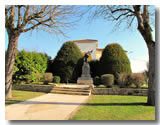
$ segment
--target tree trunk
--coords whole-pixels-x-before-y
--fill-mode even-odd
[[[150,42],[150,44],[147,44],[149,53],[149,76],[148,89],[149,87],[148,92],[148,97],[147,104],[150,105],[155,106],[155,43]]]
[[[12,86],[12,78],[14,66],[15,59],[17,54],[17,46],[19,35],[20,34],[14,34],[11,32],[12,33],[8,33],[9,40],[7,52],[5,56],[5,99],[13,98],[12,97],[12,92],[11,94]]]

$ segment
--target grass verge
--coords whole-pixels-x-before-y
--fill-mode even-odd
[[[147,97],[137,96],[126,96],[100,95],[94,95],[92,96],[91,96],[87,104],[80,109],[72,119],[73,120],[155,120],[155,107],[153,106],[148,106],[146,105]]]
[[[13,98],[11,99],[5,100],[5,104],[6,106],[10,104],[13,104],[21,102],[26,100],[29,99],[40,96],[45,94],[46,93],[38,92],[34,92],[26,91],[12,90],[12,94]]]

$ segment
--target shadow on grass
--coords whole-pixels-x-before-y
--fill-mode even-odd
[[[56,104],[61,105],[79,105],[94,106],[143,106],[148,104],[139,102],[135,103],[81,103],[67,102],[47,102],[33,101],[25,101],[18,104],[27,104],[25,105],[30,104],[49,104],[58,105]]]
[[[5,105],[8,105],[18,103],[22,102],[22,100],[6,100],[5,103]]]

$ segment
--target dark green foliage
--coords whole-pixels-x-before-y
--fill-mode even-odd
[[[17,54],[14,66],[13,82],[14,82],[28,80],[31,82],[32,81],[39,81],[41,79],[41,75],[40,77],[39,73],[45,73],[47,67],[48,57],[46,54],[35,52],[27,52],[24,50],[20,51],[18,51],[18,54]]]
[[[93,78],[93,82],[95,86],[96,85],[97,86],[101,84],[101,80],[99,76],[97,76]]]
[[[45,73],[43,77],[44,83],[45,84],[47,85],[50,81],[51,83],[53,79],[53,77],[52,73]]]
[[[131,69],[129,60],[125,52],[121,46],[119,44],[113,43],[114,44],[110,44],[106,46],[104,50],[100,59],[100,75],[107,74],[113,74],[115,78],[115,82],[117,83],[118,79],[118,75],[121,73],[131,73]]]
[[[105,75],[101,75],[101,83],[107,87],[112,87],[112,86],[114,82],[114,76],[111,74],[103,74]]]
[[[90,72],[92,77],[94,78],[95,76],[99,76],[99,70],[98,72],[99,68],[99,61],[97,60],[92,60],[89,62],[90,68]]]
[[[63,44],[63,45],[57,54],[57,55],[54,60],[52,66],[52,71],[53,75],[55,75],[60,76],[61,80],[61,82],[68,82],[66,81],[71,80],[73,70],[77,63],[80,58],[82,57],[81,52],[77,45],[73,42],[67,42]]]
[[[82,69],[83,63],[84,62],[83,58],[80,58],[77,63],[74,69],[72,76],[72,80],[76,82],[78,77],[80,77],[82,73]],[[99,75],[98,72],[99,61],[97,60],[91,60],[90,62],[89,60],[90,69],[91,77],[94,78],[94,77]]]
[[[82,73],[82,68],[84,60],[83,58],[80,58],[77,63],[73,71],[72,76],[72,81],[77,82],[78,77],[80,77]]]
[[[60,77],[58,76],[53,76],[53,83],[60,83]]]

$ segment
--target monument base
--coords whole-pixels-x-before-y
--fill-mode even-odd
[[[77,81],[77,84],[80,85],[91,85],[89,86],[94,87],[93,83],[93,79],[89,77],[79,77]]]

